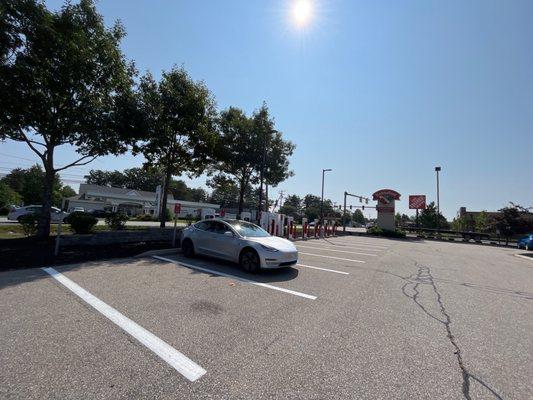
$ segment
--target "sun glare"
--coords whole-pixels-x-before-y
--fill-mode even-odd
[[[313,9],[312,5],[311,0],[294,0],[292,8],[292,15],[294,22],[298,27],[302,27],[308,24],[311,19]]]

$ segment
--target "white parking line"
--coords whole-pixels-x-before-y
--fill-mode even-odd
[[[318,254],[308,253],[299,252],[299,254],[306,255],[314,256],[318,257],[334,259],[348,261],[350,261],[358,263],[366,263],[365,261],[349,259],[323,255]]]
[[[303,293],[283,288],[260,282],[255,281],[237,276],[206,268],[182,262],[159,256],[153,256],[153,258],[169,262],[192,269],[212,274],[226,277],[238,280],[238,281],[255,285],[270,289],[279,291],[291,294],[297,296],[313,300],[317,298],[316,296]]]
[[[386,250],[389,247],[377,247],[373,246],[357,245],[342,245],[327,243],[308,243],[326,248],[338,248],[351,249],[365,251],[370,251],[377,252]]]
[[[324,268],[313,266],[301,264],[295,264],[298,266],[308,268],[325,271],[335,273],[346,275],[350,275],[349,274],[348,272],[340,271]]]
[[[321,249],[325,251],[337,252],[353,254],[371,256],[379,256],[376,254],[372,254],[359,252],[355,252],[342,250],[333,249],[329,247],[315,247],[300,245],[296,245],[299,247],[308,248],[310,249],[321,250]]]
[[[156,336],[99,299],[53,268],[41,268],[47,273],[91,306],[144,345],[177,371],[190,381],[195,381],[205,374],[207,371],[197,364]]]
[[[356,242],[352,243],[344,242],[338,242],[322,241],[318,241],[317,244],[321,244],[326,245],[344,247],[363,247],[374,248],[384,250],[388,248],[388,246],[376,245],[372,244],[360,243]]]

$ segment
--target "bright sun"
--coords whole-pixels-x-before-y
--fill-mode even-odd
[[[312,7],[311,0],[294,0],[292,8],[292,15],[295,23],[298,27],[302,27],[306,25],[310,20],[312,16]]]

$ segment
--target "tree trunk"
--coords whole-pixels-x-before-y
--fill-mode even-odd
[[[168,166],[166,172],[162,190],[162,195],[160,215],[160,226],[161,228],[165,228],[166,224],[167,206],[168,190],[171,177],[171,170],[170,166]]]
[[[246,187],[246,180],[244,176],[243,176],[240,181],[239,196],[238,208],[237,219],[241,220],[241,215],[243,210],[243,206],[244,194]]]
[[[44,164],[45,174],[45,179],[43,191],[43,201],[42,205],[41,216],[38,222],[37,231],[37,237],[42,238],[48,238],[50,235],[51,209],[52,205],[52,197],[55,174],[53,167],[53,148],[48,148],[48,150]]]

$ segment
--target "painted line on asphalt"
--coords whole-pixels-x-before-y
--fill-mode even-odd
[[[314,256],[318,257],[334,259],[346,261],[349,261],[359,263],[366,263],[365,261],[349,259],[323,255],[310,253],[299,252],[299,254],[306,255]]]
[[[333,252],[337,252],[353,254],[369,256],[379,256],[376,254],[372,254],[359,252],[355,252],[342,250],[332,249],[328,247],[316,247],[301,245],[296,245],[299,247],[307,248],[311,249],[328,251]]]
[[[388,249],[389,246],[375,245],[373,244],[359,243],[337,242],[327,241],[319,241],[318,244],[328,245],[332,246],[345,247],[353,246],[354,247],[366,247],[379,249],[383,250]]]
[[[323,271],[341,274],[345,275],[349,275],[350,273],[347,272],[330,269],[319,267],[302,264],[296,264],[297,266],[314,269]]]
[[[234,279],[244,283],[247,283],[278,291],[313,300],[317,298],[316,296],[303,293],[291,290],[256,281],[244,278],[234,275],[202,267],[163,257],[159,256],[153,256],[153,258],[164,261],[176,264],[177,265],[204,272],[212,274],[226,277]]]
[[[41,268],[47,273],[91,306],[145,346],[190,381],[195,381],[205,374],[206,370],[153,334],[101,300],[96,297],[68,278],[53,268]]]
[[[320,243],[329,244],[333,244],[336,246],[354,246],[375,247],[380,247],[384,249],[388,248],[390,246],[386,246],[382,244],[377,244],[370,242],[360,242],[356,241],[352,242],[343,242],[335,240],[336,241],[330,241],[324,240],[324,241]]]
[[[383,251],[387,249],[388,249],[388,247],[376,246],[371,245],[349,244],[337,244],[329,242],[316,242],[318,243],[311,242],[307,242],[305,243],[316,245],[328,247],[338,247],[346,249],[364,250],[369,251]]]
[[[533,261],[533,258],[531,257],[526,256],[519,254],[513,254],[517,257],[525,259],[531,261]]]

